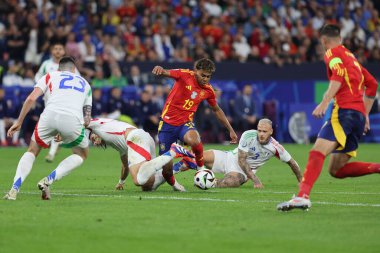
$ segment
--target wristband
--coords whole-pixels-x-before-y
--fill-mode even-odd
[[[124,184],[126,180],[119,179],[119,184]]]

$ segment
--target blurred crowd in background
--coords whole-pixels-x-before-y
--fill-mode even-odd
[[[380,27],[379,2],[367,0],[246,0],[242,1],[234,0],[86,0],[79,1],[68,0],[11,0],[0,2],[0,117],[8,125],[17,115],[22,102],[22,97],[12,103],[4,99],[7,95],[6,88],[14,86],[23,87],[33,87],[35,74],[41,62],[50,57],[50,46],[57,42],[62,43],[65,47],[67,54],[76,58],[79,71],[94,87],[94,116],[108,115],[112,117],[126,115],[137,124],[153,134],[156,134],[159,117],[165,98],[170,90],[170,83],[166,80],[156,79],[148,73],[142,73],[137,65],[125,64],[137,62],[190,62],[205,57],[210,58],[216,62],[254,62],[279,66],[322,61],[324,53],[318,42],[318,32],[324,23],[332,23],[341,25],[343,42],[356,56],[361,63],[372,62],[380,62]],[[228,104],[221,106],[238,131],[246,129],[254,125],[257,119],[251,88],[244,87],[235,95],[236,101],[245,102],[240,106]],[[29,116],[33,123],[38,117],[38,113],[43,107],[43,102],[35,107],[36,113]],[[209,114],[209,108],[201,106],[199,117]],[[214,142],[221,141],[224,137],[217,134],[209,141]],[[29,133],[35,126],[31,122],[24,132]],[[12,141],[13,145],[19,145],[19,136]],[[199,127],[211,127],[201,120]],[[218,134],[219,129],[208,129]],[[219,124],[215,124],[210,128],[217,128]],[[2,145],[8,145],[1,139]]]

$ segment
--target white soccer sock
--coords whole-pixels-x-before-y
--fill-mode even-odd
[[[173,155],[168,155],[166,154],[170,152],[165,153],[165,154],[155,158],[152,160],[146,162],[141,166],[137,175],[137,181],[139,185],[143,185],[148,181],[150,177],[156,173],[157,171],[161,170],[164,165],[168,163],[173,159]]]
[[[83,162],[84,161],[82,157],[76,154],[72,154],[61,162],[60,163],[56,169],[48,176],[48,181],[49,185],[55,181],[59,180],[70,173],[71,171],[80,166]]]
[[[57,142],[53,140],[52,142],[51,140],[50,147],[48,154],[53,158],[54,158],[56,153],[59,146],[59,142]]]
[[[155,190],[166,181],[162,174],[162,169],[158,171],[154,174],[155,180],[152,187],[152,190]]]
[[[17,143],[17,142],[19,138],[20,131],[18,131],[14,133],[12,137],[12,143],[15,143],[13,144]]]
[[[18,189],[22,186],[21,185],[29,174],[32,168],[33,164],[35,160],[35,156],[33,153],[29,152],[25,152],[19,161],[14,179],[13,186],[11,186],[15,189],[20,190]]]
[[[0,119],[0,141],[4,141],[6,140],[5,133],[5,124],[3,119]]]

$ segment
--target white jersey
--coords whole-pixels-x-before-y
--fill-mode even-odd
[[[272,137],[270,139],[268,143],[264,145],[260,144],[258,140],[258,135],[256,130],[249,130],[244,132],[239,142],[239,147],[232,151],[234,155],[236,160],[238,160],[238,149],[248,153],[247,162],[250,165],[251,169],[256,170],[266,162],[272,157],[275,156],[279,159],[284,162],[289,162],[292,158],[290,154]]]
[[[103,118],[96,119],[92,119],[88,127],[88,129],[95,133],[97,135],[109,145],[118,151],[121,155],[126,154],[128,149],[126,140],[125,139],[125,130],[131,128],[135,129],[136,127],[127,123],[111,119]]]
[[[82,123],[84,122],[83,117],[83,107],[86,105],[92,105],[92,95],[91,88],[87,81],[79,75],[66,71],[56,71],[49,73],[39,79],[35,86],[41,89],[44,94],[48,93],[47,99],[45,102],[45,110],[63,114],[75,115]]]

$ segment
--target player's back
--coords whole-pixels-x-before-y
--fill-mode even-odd
[[[59,113],[71,114],[76,116],[80,119],[83,119],[83,105],[92,105],[92,99],[91,88],[87,81],[80,76],[70,72],[66,71],[54,71],[42,77],[37,83],[35,87],[40,87],[44,91],[49,94],[46,104],[45,110],[53,111]]]

